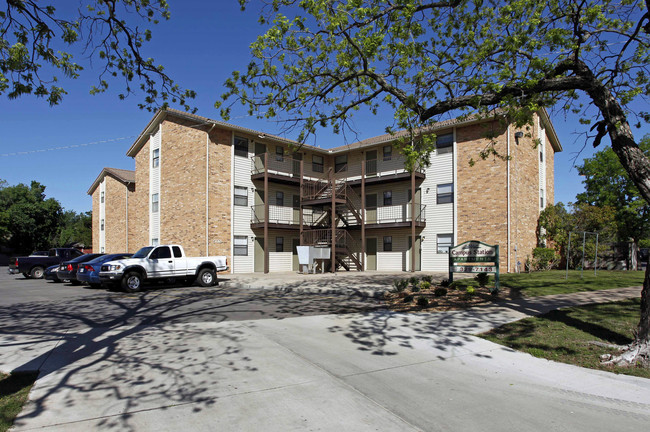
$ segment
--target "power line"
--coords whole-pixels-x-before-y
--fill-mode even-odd
[[[18,152],[10,153],[6,153],[0,154],[0,157],[4,157],[19,156],[54,151],[71,149],[85,147],[93,145],[102,144],[136,138],[138,136],[127,136],[113,139],[109,139],[87,143],[49,148],[45,149],[33,150]]]

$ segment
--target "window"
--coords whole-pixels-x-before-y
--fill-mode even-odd
[[[452,245],[452,234],[438,234],[437,237],[437,253],[440,254],[448,254],[450,249]]]
[[[157,238],[152,238],[151,245],[153,246],[157,246],[159,243],[159,239]]]
[[[335,172],[340,172],[347,171],[347,155],[339,155],[341,156],[336,156],[335,161]]]
[[[284,159],[284,148],[280,146],[276,146],[276,161],[282,162]]]
[[[152,194],[152,202],[151,207],[152,213],[155,213],[159,211],[159,194]]]
[[[276,194],[276,205],[281,207],[284,206],[284,193],[280,191],[277,191]]]
[[[540,189],[540,208],[544,209],[544,190],[542,189]]]
[[[182,253],[180,247],[176,246],[173,246],[172,248],[174,257],[176,258],[180,258],[182,257]]]
[[[236,186],[234,188],[234,205],[241,206],[248,206],[248,191],[246,187]]]
[[[100,253],[105,253],[105,248],[103,247],[100,248]]]
[[[233,254],[236,256],[248,256],[248,240],[247,236],[234,236]]]
[[[152,153],[152,167],[155,168],[159,167],[160,159],[160,149],[154,149]]]
[[[384,161],[388,161],[392,159],[392,146],[390,145],[388,145],[383,147],[383,159]]]
[[[171,258],[171,253],[169,247],[166,246],[162,246],[154,250],[149,257],[151,259],[162,259]]]
[[[234,140],[234,152],[235,156],[248,157],[248,140],[244,138],[239,137],[235,137]]]
[[[383,205],[386,206],[391,206],[392,204],[392,191],[384,191],[383,194]]]
[[[100,194],[100,202],[103,203],[105,202],[105,192],[102,191]]]
[[[542,150],[541,149],[539,153],[540,161],[541,162],[545,161],[544,160],[544,155]]]
[[[383,251],[392,251],[392,236],[384,236],[383,239]]]
[[[276,252],[283,252],[284,250],[284,238],[282,237],[276,237]]]
[[[324,160],[322,156],[314,155],[312,155],[312,171],[321,173],[324,172]]]
[[[442,134],[437,136],[436,143],[436,147],[438,150],[447,149],[451,149],[453,145],[453,133],[450,133],[446,134]]]
[[[437,185],[437,204],[453,203],[453,183],[448,184],[443,184]]]
[[[104,231],[105,225],[104,219],[101,219],[100,224],[100,230],[103,231]]]

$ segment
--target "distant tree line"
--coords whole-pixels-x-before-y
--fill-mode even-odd
[[[643,198],[611,148],[606,148],[585,159],[582,165],[577,166],[578,172],[583,178],[585,191],[576,197],[576,202],[567,207],[561,202],[547,208],[541,213],[539,221],[539,237],[542,243],[556,250],[559,259],[563,262],[568,258],[571,265],[577,265],[582,255],[582,232],[597,232],[599,236],[598,252],[601,257],[612,250],[610,244],[632,242],[634,252],[640,247],[650,247],[650,206]],[[586,243],[585,256],[594,257],[596,251],[595,237],[591,235]],[[638,145],[646,155],[650,155],[650,137],[646,136]],[[572,231],[572,251],[567,258],[568,233]]]
[[[63,209],[60,203],[54,198],[46,198],[45,191],[46,187],[35,180],[30,185],[20,184],[9,186],[5,180],[0,180],[0,249],[17,254],[27,254],[35,250],[46,250],[52,247],[60,247],[78,243],[87,246],[92,245],[91,212],[79,213]]]

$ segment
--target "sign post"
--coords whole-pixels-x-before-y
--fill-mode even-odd
[[[500,288],[499,281],[499,245],[489,245],[479,241],[473,240],[465,242],[450,249],[449,254],[449,282],[453,283],[453,273],[495,273],[495,289],[497,292]]]

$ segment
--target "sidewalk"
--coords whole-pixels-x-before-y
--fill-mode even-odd
[[[407,314],[382,311],[366,314],[313,316],[285,319],[118,328],[104,333],[96,328],[69,334],[56,341],[57,346],[45,355],[38,381],[30,395],[30,402],[17,420],[15,430],[76,431],[99,430],[134,431],[187,430],[286,431],[290,430],[359,431],[522,431],[583,431],[642,430],[650,420],[650,380],[611,374],[535,358],[472,336],[495,326],[560,307],[616,300],[640,295],[639,287],[518,300],[453,312]]]

